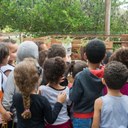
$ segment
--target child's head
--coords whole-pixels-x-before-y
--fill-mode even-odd
[[[105,68],[104,75],[104,79],[106,84],[109,89],[118,90],[120,90],[127,80],[128,76],[128,70],[126,66],[120,62],[114,61],[112,61],[108,63]]]
[[[7,64],[9,60],[9,50],[7,46],[3,43],[0,43],[0,65],[2,66]]]
[[[48,50],[47,45],[43,42],[39,41],[35,41],[36,45],[37,44],[39,51],[46,50]]]
[[[76,74],[83,70],[83,69],[87,67],[87,65],[85,61],[79,60],[77,61],[75,63],[75,61],[71,63],[71,67],[72,77],[75,78]]]
[[[106,51],[106,49],[105,45],[101,40],[97,39],[94,39],[90,41],[85,47],[84,53],[86,53],[87,58],[89,62],[95,64],[100,63],[103,59],[105,55]]]
[[[50,49],[49,47],[48,54],[48,58],[52,58],[58,56],[64,58],[66,57],[66,52],[65,48],[61,45],[57,44],[53,44],[51,47]]]
[[[9,49],[9,56],[10,54],[9,64],[12,64],[16,59],[16,55],[18,47],[18,46],[15,40],[11,39],[4,39],[2,42],[6,44]]]
[[[128,48],[121,48],[119,49],[113,53],[109,60],[110,61],[117,61],[121,62],[127,66],[128,69]]]
[[[65,67],[66,67],[64,60],[60,57],[56,57],[54,58],[50,58],[45,61],[44,66],[44,73],[46,78],[48,82],[49,83],[54,84],[58,84],[59,83],[61,78],[62,78],[65,71]]]
[[[32,57],[33,58],[38,60],[39,59],[39,55],[38,46],[32,41],[25,41],[21,43],[18,48],[17,53],[17,63],[18,63],[22,61],[26,58]]]
[[[47,50],[43,50],[39,52],[39,60],[38,61],[40,66],[43,67],[44,62],[47,58],[47,55],[48,51]]]
[[[35,60],[31,58],[28,58],[24,60],[18,64],[16,66],[14,70],[14,78],[16,85],[19,89],[21,93],[23,98],[24,112],[22,113],[22,117],[25,119],[31,118],[30,105],[30,94],[31,92],[36,90],[38,86],[39,79],[41,74],[41,70],[37,65],[37,64],[36,60]]]
[[[107,51],[106,50],[106,54],[103,60],[103,64],[107,64],[109,61],[110,56],[111,58],[112,52],[108,51]]]

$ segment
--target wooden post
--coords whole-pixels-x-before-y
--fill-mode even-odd
[[[111,10],[111,0],[105,0],[105,10],[106,8],[105,13],[105,35],[110,35],[110,24]]]

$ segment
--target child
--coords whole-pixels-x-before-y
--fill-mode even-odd
[[[8,127],[11,128],[13,127],[16,128],[16,124],[17,120],[16,116],[16,112],[15,108],[12,107],[13,94],[14,95],[17,91],[18,93],[18,90],[15,85],[14,80],[14,73],[13,71],[9,74],[6,84],[6,89],[4,90],[4,94],[2,102],[3,105],[6,110],[13,112],[13,123],[12,121],[8,123]],[[31,57],[38,60],[39,55],[38,48],[38,47],[34,42],[30,41],[24,41],[26,42],[22,42],[19,46],[17,52],[17,59],[16,57],[17,63],[18,63],[22,61],[26,58],[30,58]]]
[[[13,103],[16,109],[17,113],[18,122],[17,124],[17,128],[44,128],[44,119],[49,123],[54,123],[63,105],[62,104],[66,99],[66,95],[67,94],[63,93],[57,96],[57,101],[54,106],[53,111],[48,101],[45,97],[38,95],[37,92],[38,87],[40,84],[40,77],[42,70],[41,68],[37,66],[37,62],[33,59],[28,59],[21,62],[15,67],[14,72],[14,78],[15,82],[21,93],[21,94],[19,93],[15,94],[13,98]]]
[[[46,44],[44,42],[40,41],[34,41],[38,47],[39,51],[39,52],[43,50],[48,50],[48,48]]]
[[[53,44],[48,50],[48,58],[52,58],[58,56],[64,58],[62,59],[66,59],[66,52],[65,48],[61,45],[57,44]]]
[[[74,104],[73,109],[74,113],[73,114],[73,127],[76,128],[90,128],[91,126],[93,114],[94,108],[94,103],[95,99],[101,96],[102,90],[104,86],[102,83],[101,79],[103,76],[104,71],[102,67],[100,67],[100,64],[105,55],[106,50],[105,45],[103,42],[97,39],[93,39],[95,40],[91,40],[86,46],[84,50],[84,54],[87,58],[88,62],[88,68],[86,68],[77,75],[76,76],[74,81],[73,86],[70,93],[70,99],[73,103]]]
[[[1,77],[0,84],[1,86],[0,87],[3,91],[4,90],[7,78],[6,76],[1,69],[1,67],[7,65],[7,64],[9,60],[9,50],[7,46],[5,44],[1,43],[0,44],[0,72],[1,76],[0,79]]]
[[[104,59],[103,60],[102,64],[105,65],[108,63],[110,56],[111,58],[112,52],[108,51],[106,51],[106,54]]]
[[[70,82],[68,85],[69,88],[71,88],[75,78],[78,73],[84,70],[84,68],[87,68],[87,66],[86,62],[81,60],[76,60],[78,61],[72,61],[70,66],[69,71],[71,75],[68,76],[68,79]],[[69,108],[68,112],[69,110],[69,114],[72,120],[73,114],[73,103]]]
[[[76,74],[77,74],[83,70],[83,69],[87,67],[87,65],[85,61],[79,60],[75,62],[74,63],[72,66],[71,73],[72,71],[72,77],[75,78]]]
[[[7,79],[6,75],[2,72],[1,67],[2,66],[6,65],[8,63],[9,57],[9,50],[7,46],[5,44],[1,43],[0,44],[0,112],[2,115],[5,121],[6,120],[10,120],[11,118],[11,113],[6,111],[2,105],[1,103],[3,96],[4,91]],[[2,122],[1,119],[1,114],[0,116],[0,126]]]
[[[94,115],[92,128],[128,128],[128,96],[122,95],[120,92],[120,90],[128,78],[128,70],[126,66],[121,63],[116,61],[112,61],[107,64],[105,68],[104,77],[103,81],[106,86],[107,86],[108,90],[108,91],[107,95],[101,97],[97,99],[96,99],[94,107]]]
[[[111,57],[109,61],[117,61],[122,62],[125,66],[126,64],[127,69],[128,67],[128,48],[121,48],[117,50]],[[125,95],[128,95],[128,79],[125,84],[120,90],[121,93]]]
[[[14,69],[15,62],[16,60],[16,52],[17,54],[18,45],[17,45],[15,40],[9,39],[5,39],[2,41],[9,49],[9,54],[10,56],[9,61],[7,65],[1,67],[1,69],[6,75],[7,76],[8,76],[10,72]]]
[[[125,66],[126,64],[127,69],[128,67],[128,48],[121,48],[119,49],[113,53],[109,60],[109,62],[113,61],[117,61],[122,62]],[[127,80],[125,84],[120,90],[120,92],[125,95],[128,95],[128,82]],[[104,89],[104,94],[108,93],[107,92],[107,88]]]
[[[43,68],[44,61],[47,59],[47,52],[49,51],[45,50],[43,50],[39,52],[39,58],[38,62],[41,67]]]
[[[44,64],[44,73],[48,82],[49,83],[45,86],[40,86],[40,89],[41,95],[45,96],[49,101],[52,106],[53,109],[54,104],[55,106],[57,96],[59,93],[66,92],[67,96],[67,100],[63,103],[63,107],[60,112],[57,119],[53,125],[48,124],[47,123],[46,128],[72,128],[72,125],[69,117],[67,111],[67,107],[68,103],[70,106],[69,97],[69,89],[68,87],[64,87],[59,84],[61,79],[62,78],[65,71],[65,65],[66,67],[64,60],[60,57],[54,57],[56,58],[51,58],[46,60]]]
[[[59,44],[54,44],[51,46],[52,47],[48,49],[48,58],[58,57],[56,56],[62,57],[65,62],[66,62],[66,51],[64,47],[65,46],[63,46]],[[62,79],[60,83],[62,86],[68,86],[67,73],[65,69],[65,73],[63,75]]]
[[[69,67],[69,71],[67,71],[71,73],[70,74],[72,75],[68,76],[69,80],[71,83],[68,84],[68,87],[71,88],[72,86],[72,84],[75,78],[75,76],[85,68],[87,67],[87,66],[86,62],[81,60],[76,60],[78,61],[72,61],[70,66]]]

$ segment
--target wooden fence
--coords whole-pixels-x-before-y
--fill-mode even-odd
[[[128,34],[116,35],[94,35],[90,34],[86,35],[55,35],[45,36],[37,38],[28,37],[26,38],[21,37],[22,34],[20,33],[19,39],[20,37],[21,42],[25,40],[29,40],[41,42],[47,43],[45,44],[49,47],[53,44],[60,44],[64,41],[61,40],[67,39],[65,38],[70,37],[71,40],[72,38],[72,54],[73,52],[72,57],[73,60],[75,58],[80,59],[80,53],[82,45],[86,43],[87,41],[95,38],[99,38],[99,39],[103,40],[106,46],[107,50],[111,50],[112,51],[114,49],[118,48],[122,46],[128,47]],[[5,35],[9,37],[9,33],[8,35]],[[12,33],[10,37],[13,35]],[[2,39],[1,37],[0,39]]]

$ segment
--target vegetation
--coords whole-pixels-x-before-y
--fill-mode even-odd
[[[39,35],[40,33],[47,34],[52,34],[52,33],[56,34],[61,33],[65,34],[73,33],[77,34],[86,33],[93,34],[104,33],[105,1],[106,0],[0,0],[0,29],[3,30],[3,29],[8,28],[7,30],[14,31],[27,32],[37,32]],[[122,1],[118,0],[112,0],[112,4],[111,23],[111,33],[128,33],[128,19],[128,10],[126,11],[120,11],[119,6],[125,3],[128,3],[127,0]]]

